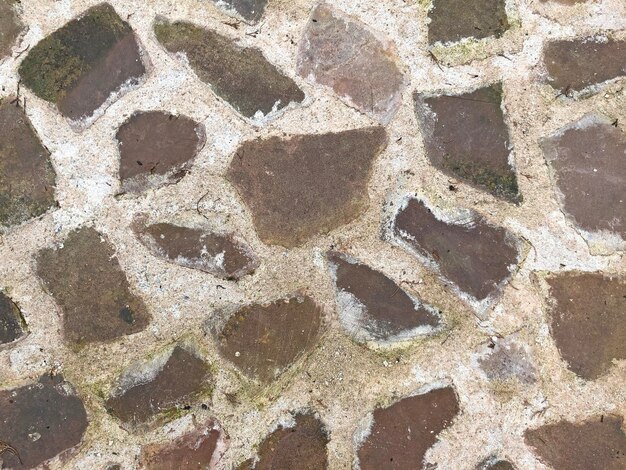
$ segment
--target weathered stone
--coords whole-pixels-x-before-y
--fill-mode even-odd
[[[511,152],[508,129],[505,123],[501,105],[502,95],[502,88],[500,83],[465,94],[428,97],[414,94],[418,119],[421,121],[427,155],[434,166],[443,172],[508,201],[517,203],[521,201],[516,175],[511,165]]]
[[[552,335],[561,355],[573,372],[585,379],[593,380],[608,372],[614,359],[626,359],[626,281],[596,273],[584,273],[570,272],[547,277],[547,281],[550,287],[550,294],[553,300],[550,315],[550,326]]]
[[[319,336],[322,318],[322,311],[311,298],[305,296],[276,301],[265,305],[255,304],[244,307],[230,317],[228,321],[218,335],[220,353],[236,365],[244,374],[265,384],[271,383],[300,357],[314,346]]]
[[[45,286],[55,299],[63,311],[63,324],[65,340],[79,346],[89,343],[110,341],[125,335],[129,335],[145,329],[151,318],[143,301],[131,292],[128,281],[116,258],[114,246],[91,227],[84,227],[69,234],[61,247],[41,250],[37,258],[37,272]]]
[[[24,26],[20,20],[15,6],[19,3],[17,0],[0,0],[0,60],[9,55],[18,37],[24,29]]]
[[[276,137],[252,140],[242,144],[233,157],[227,176],[249,208],[258,236],[265,244],[277,244],[290,248],[301,245],[315,235],[324,234],[352,221],[365,211],[369,203],[367,187],[373,161],[386,145],[387,139],[385,130],[381,126],[333,133],[314,135],[301,135],[283,139]]]
[[[160,43],[172,54],[184,53],[191,67],[201,80],[209,84],[215,94],[227,102],[240,113],[247,118],[257,117],[257,112],[265,116],[287,106],[292,102],[298,103],[304,100],[304,94],[293,80],[283,74],[273,65],[267,61],[260,50],[253,48],[242,48],[232,40],[213,31],[205,29],[186,22],[171,23],[161,19],[154,26],[156,36]]]
[[[158,111],[135,113],[120,127],[116,135],[120,153],[120,162],[119,173],[123,191],[140,191],[144,189],[156,187],[167,182],[176,182],[183,177],[205,142],[205,135],[204,126],[185,116],[170,114]]]
[[[433,0],[428,16],[430,20],[428,35],[429,44],[434,44],[438,42],[447,43],[456,42],[466,38],[482,39],[489,37],[499,38],[510,28],[506,12],[506,0]]]
[[[450,386],[402,399],[387,408],[377,408],[373,413],[372,422],[367,435],[358,445],[357,453],[360,470],[379,470],[385,468],[399,470],[413,470],[417,468],[423,468],[425,455],[428,449],[436,443],[438,434],[450,424],[459,411],[458,399],[454,390]]]
[[[54,192],[55,174],[49,158],[50,154],[43,146],[24,111],[15,104],[11,104],[14,99],[10,97],[0,101],[0,225],[15,225],[42,214],[55,205]]]
[[[591,114],[584,117],[575,123],[562,129],[555,135],[542,141],[541,145],[546,158],[552,169],[559,198],[565,212],[573,218],[578,226],[587,231],[607,231],[617,233],[626,241],[626,135],[612,124],[611,120],[598,115]]]
[[[479,464],[476,468],[476,470],[515,470],[515,467],[509,462],[505,460],[501,460],[492,458],[489,458]]]
[[[156,256],[162,257],[178,265],[207,272],[224,279],[238,279],[253,272],[260,264],[248,246],[236,240],[233,236],[209,232],[199,229],[178,226],[166,223],[158,223],[139,229],[138,236],[144,245]]]
[[[213,2],[229,11],[234,11],[245,20],[252,23],[258,22],[262,16],[269,0],[213,0]]]
[[[360,111],[373,117],[383,123],[388,123],[401,105],[404,77],[398,65],[399,60],[393,42],[387,39],[380,40],[377,33],[370,31],[363,23],[333,9],[327,4],[320,4],[313,11],[300,44],[297,62],[297,73],[304,78],[310,77],[316,82],[330,87],[343,99]]]
[[[337,289],[337,301],[340,321],[346,330],[358,340],[367,340],[390,341],[408,339],[418,334],[431,332],[439,323],[439,315],[435,309],[410,296],[393,281],[382,273],[374,270],[368,266],[339,253],[330,252],[328,258]]]
[[[126,424],[135,425],[146,423],[158,414],[167,413],[170,419],[180,412],[186,403],[194,398],[205,389],[210,389],[212,385],[212,375],[207,364],[194,354],[177,345],[168,357],[158,358],[151,363],[145,364],[143,370],[135,377],[130,373],[121,379],[119,387],[106,402],[106,407],[109,412]]]
[[[552,2],[559,3],[567,5],[574,5],[580,3],[591,2],[594,0],[542,0],[540,1],[544,3],[547,2]]]
[[[25,322],[17,305],[7,296],[4,293],[0,292],[0,346],[4,344],[10,343],[22,337],[25,333]]]
[[[515,378],[525,384],[533,384],[536,380],[536,371],[524,347],[516,343],[512,337],[508,337],[497,341],[487,346],[487,353],[482,357],[478,361],[481,368],[490,380],[498,380],[502,381]]]
[[[39,98],[56,104],[63,115],[73,120],[78,120],[92,116],[95,111],[107,102],[112,95],[119,94],[125,85],[136,84],[145,71],[138,42],[130,26],[120,18],[109,4],[103,3],[87,10],[80,16],[45,38],[31,49],[19,68],[19,73],[23,84],[32,90]]]
[[[580,91],[590,86],[626,75],[626,41],[619,41],[611,39],[583,38],[583,39],[562,40],[549,42],[545,47],[543,60],[547,73],[547,80],[552,86],[563,94],[568,95],[570,91]]]
[[[528,445],[534,448],[542,461],[549,465],[555,470],[624,470],[626,461],[626,436],[622,430],[623,418],[618,416],[602,415],[593,417],[581,423],[573,423],[566,421],[562,421],[525,432],[525,440]]]
[[[65,381],[62,375],[45,374],[38,382],[11,390],[0,391],[0,443],[11,446],[13,450],[0,454],[0,468],[28,469],[33,468],[60,454],[64,455],[80,444],[88,424],[86,412],[82,401],[75,393],[72,385]]]
[[[455,284],[463,291],[481,301],[496,292],[500,284],[509,278],[513,267],[517,264],[519,255],[515,240],[505,229],[491,225],[478,214],[468,211],[470,217],[455,221],[444,221],[442,217],[435,215],[423,202],[410,198],[396,216],[393,233],[398,237],[419,255],[438,266],[440,273]]]

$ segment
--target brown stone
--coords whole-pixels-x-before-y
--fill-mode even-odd
[[[515,470],[515,467],[509,462],[505,460],[500,460],[492,458],[489,458],[479,464],[476,468],[476,470]]]
[[[0,225],[13,225],[41,215],[55,205],[54,193],[55,179],[55,173],[49,158],[50,154],[43,146],[24,111],[13,102],[13,96],[0,101]]]
[[[228,11],[234,11],[245,20],[248,22],[255,23],[259,21],[262,16],[268,1],[269,0],[212,0],[217,4]]]
[[[526,444],[534,448],[540,459],[555,470],[623,470],[626,466],[626,436],[623,430],[623,418],[618,416],[602,415],[593,417],[581,423],[573,423],[566,421],[545,425],[539,428],[525,431],[525,438]]]
[[[155,370],[152,363],[145,366],[146,371],[128,387],[122,386],[106,401],[106,407],[109,412],[126,424],[135,425],[146,423],[158,414],[167,413],[164,419],[173,419],[177,412],[182,414],[185,404],[192,400],[201,392],[212,387],[212,375],[207,364],[201,359],[180,346],[176,346],[168,357],[166,362]]]
[[[547,277],[552,301],[550,316],[550,326],[552,335],[561,355],[573,372],[588,380],[593,380],[608,372],[612,365],[614,359],[626,359],[626,281],[597,273],[586,273],[570,272]]]
[[[299,103],[304,100],[304,94],[293,80],[283,74],[273,65],[267,61],[259,49],[241,47],[229,38],[186,22],[171,23],[160,19],[154,28],[157,39],[172,54],[184,53],[189,64],[199,78],[210,85],[214,93],[227,102],[246,118],[253,118],[259,112],[265,116],[287,106],[292,102]]]
[[[424,467],[424,457],[428,449],[437,442],[439,433],[449,426],[459,411],[458,399],[453,388],[446,387],[402,399],[387,408],[377,408],[373,413],[372,422],[369,433],[359,445],[357,452],[360,470],[413,470]]]
[[[382,273],[339,253],[331,252],[328,257],[337,289],[337,301],[340,320],[345,329],[358,340],[368,340],[389,341],[407,339],[421,332],[431,332],[433,327],[439,326],[439,312],[430,306],[424,304],[418,299],[410,296],[393,281]]]
[[[490,343],[487,347],[487,353],[477,361],[480,366],[490,380],[498,380],[503,381],[515,378],[525,384],[532,384],[536,382],[536,371],[525,348],[514,340],[512,336],[498,340],[494,343]]]
[[[204,126],[185,116],[156,111],[135,113],[120,127],[116,135],[120,153],[120,164],[119,173],[123,191],[140,191],[147,188],[156,187],[164,183],[178,182],[188,170],[192,161],[205,143],[205,135]]]
[[[45,374],[38,382],[11,390],[0,391],[0,443],[11,446],[14,451],[6,451],[0,454],[0,468],[25,469],[34,468],[60,454],[64,455],[80,444],[88,424],[86,412],[82,401],[75,393],[72,385],[65,381],[62,375]]]
[[[555,135],[542,141],[541,145],[546,159],[553,171],[553,178],[558,189],[558,196],[565,212],[583,229],[589,231],[607,231],[617,233],[626,241],[626,166],[625,162],[626,146],[626,134],[612,124],[612,120],[591,114],[562,129]]]
[[[513,267],[517,264],[519,255],[516,242],[505,229],[491,225],[484,218],[470,211],[471,220],[446,222],[437,216],[422,202],[415,199],[409,199],[405,206],[400,210],[395,220],[394,233],[398,237],[419,255],[438,266],[440,274],[455,284],[463,291],[481,301],[496,292],[500,284],[509,278]]]
[[[316,82],[330,87],[343,99],[360,111],[373,117],[383,123],[388,123],[401,105],[404,77],[398,65],[399,61],[393,42],[388,39],[377,39],[382,33],[373,33],[362,23],[322,3],[315,8],[311,15],[300,44],[297,62],[297,73],[304,78],[310,77]]]
[[[431,97],[415,94],[416,111],[422,127],[427,155],[434,166],[443,172],[502,199],[516,203],[521,201],[515,172],[511,165],[511,149],[508,129],[504,119],[502,107],[502,86],[498,83],[472,92],[458,95],[446,95]]]
[[[151,317],[143,301],[131,292],[128,281],[117,260],[114,246],[92,227],[83,227],[69,234],[61,247],[41,250],[37,258],[37,273],[62,310],[64,334],[66,340],[79,346],[89,343],[110,341],[125,335],[129,335],[146,329]]]
[[[365,211],[369,203],[367,188],[373,161],[386,145],[387,139],[385,130],[380,127],[366,128],[326,134],[293,136],[285,139],[277,137],[247,141],[240,146],[232,160],[226,177],[236,188],[250,210],[257,233],[265,244],[276,244],[291,248],[301,245],[314,236],[327,233],[342,225],[349,223]]]
[[[20,19],[15,6],[20,2],[16,0],[0,0],[0,60],[9,55],[17,39],[24,29],[24,26],[20,20]]]
[[[311,298],[305,296],[276,301],[265,305],[255,304],[244,307],[232,316],[218,335],[220,353],[236,365],[244,374],[265,384],[271,383],[300,357],[314,346],[320,333],[322,317],[322,311]]]
[[[23,336],[26,328],[24,320],[18,307],[10,298],[0,291],[0,346],[15,341]]]

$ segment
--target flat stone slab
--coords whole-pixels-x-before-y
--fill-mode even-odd
[[[590,114],[558,131],[555,135],[543,140],[541,144],[545,157],[551,168],[554,182],[558,190],[557,194],[564,211],[574,220],[576,225],[588,232],[601,231],[617,233],[626,241],[626,134],[612,124],[611,120],[599,115]]]
[[[508,279],[519,260],[519,253],[516,240],[503,228],[491,225],[483,218],[472,211],[466,211],[461,220],[446,219],[443,214],[437,215],[421,201],[411,198],[403,206],[396,216],[394,224],[394,233],[404,244],[423,258],[430,265],[435,267],[443,277],[451,281],[462,291],[479,300],[483,300],[497,291],[500,285]]]
[[[436,443],[438,434],[452,423],[459,410],[458,400],[455,391],[449,386],[402,399],[386,408],[378,408],[373,412],[372,421],[367,434],[357,446],[357,454],[360,470],[379,470],[384,468],[407,469],[423,468],[425,455],[428,449]]]
[[[28,118],[17,104],[13,103],[14,97],[8,97],[0,101],[0,225],[15,225],[43,214],[56,204],[54,196],[55,184],[55,173],[49,158],[50,154],[42,144]]]
[[[120,156],[119,173],[122,191],[139,192],[149,188],[155,188],[166,183],[175,183],[185,175],[193,160],[206,142],[204,126],[185,116],[171,114],[159,111],[135,112],[119,129],[116,135]]]
[[[45,374],[38,382],[15,389],[0,391],[0,443],[8,445],[12,448],[0,454],[0,464],[2,468],[28,469],[36,467],[60,454],[62,457],[81,443],[83,436],[88,425],[87,416],[82,400],[77,396],[71,384],[65,381],[62,375]]]
[[[433,165],[442,172],[507,201],[517,203],[521,201],[516,174],[512,166],[511,147],[508,128],[505,122],[502,107],[502,86],[498,83],[472,92],[458,95],[444,95],[431,97],[418,94],[414,95],[417,117],[421,124],[427,156]]]
[[[106,104],[110,104],[110,97],[119,96],[124,87],[137,84],[146,71],[138,42],[129,24],[120,18],[110,4],[102,3],[87,10],[82,14],[45,38],[31,48],[19,69],[22,84],[31,89],[36,96],[57,105],[60,112],[68,118],[75,121],[91,117],[97,109]]]
[[[16,0],[0,0],[0,60],[9,55],[17,39],[25,29],[19,17],[16,6],[19,2]]]
[[[547,277],[547,282],[550,288],[551,305],[549,322],[552,336],[561,355],[572,371],[584,379],[593,380],[607,373],[612,366],[614,359],[620,360],[626,359],[626,280],[597,273],[568,272]]]
[[[235,12],[246,21],[252,23],[256,23],[261,19],[268,1],[269,0],[213,0],[217,5],[229,12]]]
[[[301,76],[330,87],[345,101],[358,110],[383,123],[388,123],[401,105],[403,88],[405,80],[399,66],[399,59],[393,42],[370,30],[365,24],[342,13],[323,3],[313,10],[300,43],[297,61],[297,73]]]
[[[13,342],[22,337],[26,334],[26,326],[24,320],[18,307],[8,296],[1,292],[0,293],[0,346]]]
[[[93,343],[109,341],[144,330],[148,324],[151,317],[143,301],[130,291],[129,283],[116,258],[114,246],[92,227],[83,227],[69,234],[61,247],[41,250],[37,257],[37,273],[49,293],[53,296],[63,313],[63,327],[65,340],[77,346]]]
[[[626,436],[622,430],[623,420],[622,416],[602,415],[593,417],[581,423],[573,423],[566,421],[546,425],[525,432],[525,443],[534,448],[541,461],[550,466],[555,470],[623,470],[626,451]]]
[[[337,291],[337,302],[339,317],[342,325],[351,336],[360,341],[399,341],[409,339],[417,335],[431,333],[440,323],[439,312],[431,306],[423,304],[420,300],[408,294],[397,284],[382,273],[345,255],[331,251],[327,256]]]
[[[278,300],[265,305],[255,304],[244,307],[230,317],[217,336],[220,353],[247,376],[266,384],[273,382],[300,357],[314,347],[321,331],[322,311],[311,298],[305,296]]]
[[[315,235],[327,233],[354,220],[365,211],[369,204],[367,186],[373,162],[386,146],[387,138],[385,130],[381,127],[370,127],[334,133],[294,136],[285,138],[273,137],[248,141],[242,144],[234,155],[226,176],[235,187],[250,210],[258,236],[264,243],[292,248],[303,244]]]
[[[172,54],[184,54],[190,66],[200,79],[211,86],[214,93],[229,104],[247,119],[266,116],[287,106],[291,103],[301,103],[306,96],[293,80],[277,69],[274,65],[267,61],[259,49],[241,47],[230,38],[186,22],[171,22],[161,19],[155,23],[154,30],[158,41]]]

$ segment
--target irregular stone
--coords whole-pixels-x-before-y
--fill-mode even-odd
[[[552,86],[563,94],[568,95],[570,91],[578,92],[590,86],[626,75],[626,41],[619,41],[611,39],[586,38],[578,39],[562,40],[548,42],[544,48],[543,60],[547,73],[547,80]]]
[[[419,334],[432,332],[434,327],[440,325],[439,312],[432,307],[409,295],[393,281],[382,273],[345,255],[331,251],[328,255],[331,270],[337,290],[337,301],[340,321],[345,329],[357,340],[396,341],[407,339]]]
[[[612,366],[614,359],[626,359],[626,281],[597,273],[586,273],[570,272],[547,277],[552,303],[549,322],[552,336],[561,355],[572,371],[584,379],[593,380],[608,372]]]
[[[253,273],[260,263],[248,246],[236,240],[233,236],[209,232],[199,229],[178,226],[167,223],[157,223],[140,229],[137,234],[141,242],[156,256],[162,257],[178,265],[207,272],[221,278],[238,280],[245,275]]]
[[[536,371],[525,348],[517,343],[512,337],[508,337],[495,342],[486,347],[487,351],[478,361],[481,368],[490,380],[498,380],[502,381],[515,378],[522,383],[527,384],[535,383],[536,379]]]
[[[24,30],[24,26],[20,19],[15,6],[19,3],[17,0],[0,0],[0,60],[9,55],[17,39]]]
[[[15,341],[20,338],[25,334],[25,322],[17,305],[7,296],[4,293],[0,292],[0,346]]]
[[[294,81],[282,73],[273,65],[267,61],[259,49],[241,47],[232,40],[213,31],[204,29],[187,22],[179,22],[171,23],[161,19],[155,24],[154,28],[157,39],[171,54],[183,53],[191,67],[201,80],[209,84],[215,94],[227,102],[240,113],[247,118],[259,117],[257,113],[261,113],[262,117],[288,106],[291,102],[298,103],[304,100],[304,94]]]
[[[245,20],[252,23],[257,23],[263,15],[268,0],[213,0],[214,3],[228,11],[234,11]]]
[[[465,94],[430,97],[414,94],[417,117],[421,122],[427,156],[433,165],[442,172],[470,184],[495,196],[517,204],[521,201],[516,175],[511,163],[511,149],[508,129],[505,122],[501,105],[502,95],[502,87],[499,83]]]
[[[177,182],[186,174],[193,160],[205,143],[205,133],[204,126],[185,116],[156,111],[134,113],[119,129],[116,135],[120,153],[120,163],[119,174],[123,191],[138,192],[145,189],[157,187],[165,183]]]
[[[465,38],[481,39],[491,37],[499,38],[510,28],[506,12],[506,0],[433,0],[428,15],[430,22],[428,29],[428,36],[429,44],[457,42]]]
[[[626,436],[622,430],[623,418],[618,416],[603,415],[593,417],[581,423],[573,423],[566,421],[545,425],[539,428],[525,431],[525,443],[534,448],[540,459],[555,470],[624,470],[626,458]]]
[[[369,203],[367,187],[373,161],[386,145],[387,139],[385,130],[379,126],[340,132],[315,135],[301,135],[283,139],[274,136],[264,140],[260,138],[243,143],[236,152],[226,176],[235,187],[250,210],[258,236],[265,244],[276,244],[291,248],[301,245],[314,236],[327,233],[342,225],[349,223],[365,211]]]
[[[136,38],[130,26],[118,16],[112,6],[106,3],[102,3],[87,10],[81,15],[45,38],[33,47],[19,67],[19,73],[23,84],[32,90],[39,98],[56,104],[62,114],[72,120],[78,120],[91,117],[98,108],[110,102],[113,95],[119,95],[127,85],[136,85],[145,72],[140,49]]]
[[[119,385],[112,395],[106,402],[106,407],[109,412],[126,424],[135,425],[146,423],[158,414],[168,413],[170,419],[174,417],[176,412],[180,412],[188,401],[194,399],[200,392],[212,386],[212,375],[207,364],[194,354],[179,346],[175,346],[169,355],[162,356],[143,366],[139,372],[130,372],[121,378]]]
[[[293,297],[287,300],[278,300],[265,305],[255,304],[244,307],[231,316],[218,335],[219,347],[221,354],[236,365],[244,374],[265,384],[271,383],[300,357],[314,346],[320,333],[322,316],[322,311],[310,297]]]
[[[146,329],[151,317],[143,301],[131,292],[128,281],[117,260],[114,246],[93,228],[83,227],[69,234],[61,247],[42,250],[37,257],[37,273],[62,310],[64,334],[66,340],[78,346],[90,343],[110,341],[125,335],[129,335]]]
[[[553,136],[542,141],[541,146],[552,170],[560,201],[565,212],[575,220],[576,224],[586,231],[607,231],[619,234],[626,241],[626,167],[624,155],[626,154],[626,135],[612,124],[611,120],[601,116],[591,114],[560,130]]]
[[[0,391],[0,443],[11,446],[13,450],[0,454],[0,468],[34,468],[60,454],[62,457],[81,443],[83,436],[88,425],[87,416],[82,400],[77,396],[71,384],[65,381],[62,375],[47,374],[42,376],[38,382],[11,390]]]
[[[417,468],[423,468],[425,455],[428,449],[436,443],[438,434],[449,426],[459,411],[458,399],[452,387],[446,387],[402,399],[387,408],[378,408],[374,411],[368,433],[358,445],[357,453],[360,470],[379,470],[385,468],[392,468],[398,470],[413,470]]]
[[[479,464],[476,468],[476,470],[515,470],[515,467],[509,462],[505,460],[501,460],[492,458],[489,458]]]
[[[10,97],[0,101],[0,225],[13,225],[41,215],[55,205],[54,193],[55,181],[55,173],[49,158],[50,154],[41,143],[28,118],[21,108],[12,103],[14,98]]]
[[[397,214],[394,225],[394,234],[410,248],[436,266],[441,274],[455,284],[463,291],[477,299],[482,300],[495,293],[500,285],[510,277],[513,268],[518,262],[519,254],[516,242],[504,228],[493,226],[480,216],[472,211],[463,214],[465,220],[444,220],[444,217],[433,213],[423,202],[410,198]]]
[[[405,80],[398,65],[399,61],[393,42],[387,38],[379,39],[380,33],[372,32],[362,23],[332,8],[327,4],[319,4],[312,13],[299,48],[297,62],[297,73],[301,76],[330,87],[349,104],[365,114],[369,115],[383,123],[388,123],[401,105],[403,88]]]

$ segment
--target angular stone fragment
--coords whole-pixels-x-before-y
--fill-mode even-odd
[[[135,425],[145,423],[160,413],[169,413],[170,418],[188,402],[205,389],[210,389],[212,385],[212,375],[207,364],[194,354],[177,345],[168,356],[158,357],[149,364],[145,364],[141,371],[135,374],[131,372],[122,377],[118,388],[106,402],[106,407],[109,412],[126,424]]]
[[[379,34],[371,31],[363,23],[333,9],[327,4],[320,4],[313,11],[300,44],[297,62],[297,73],[304,78],[310,77],[316,82],[330,87],[343,99],[360,111],[384,123],[388,123],[401,105],[404,77],[398,65],[399,60],[393,42],[388,39],[378,39]]]
[[[112,95],[119,95],[125,86],[136,84],[145,71],[138,42],[130,26],[117,15],[113,7],[106,3],[102,3],[87,10],[81,15],[33,46],[19,68],[19,73],[23,84],[32,90],[39,98],[56,104],[62,114],[72,120],[78,120],[92,116],[96,110],[109,101]]]
[[[552,86],[563,94],[568,95],[570,91],[580,91],[590,86],[626,75],[626,41],[620,40],[606,39],[591,38],[563,40],[549,42],[544,49],[543,60],[547,73],[547,80]]]
[[[244,374],[265,384],[272,382],[301,356],[314,346],[320,333],[322,312],[310,297],[292,297],[287,300],[278,300],[266,305],[254,304],[242,308],[230,318],[218,335],[219,347],[221,354],[236,365]]]
[[[432,0],[432,6],[428,15],[430,22],[428,32],[429,44],[457,42],[465,38],[483,39],[489,37],[499,38],[510,28],[506,12],[506,0]]]
[[[524,432],[526,444],[534,448],[540,459],[555,470],[624,470],[626,462],[626,436],[623,430],[623,418],[619,416],[603,415],[593,417],[581,423],[573,423],[566,421],[561,421]]]
[[[476,468],[476,470],[515,470],[515,467],[509,462],[505,460],[500,460],[496,458],[489,458],[479,464]]]
[[[199,229],[178,226],[167,223],[158,223],[139,229],[138,236],[143,244],[156,256],[162,257],[178,265],[207,272],[221,278],[237,280],[245,275],[253,273],[260,264],[248,246],[236,240],[233,236],[209,232]]]
[[[619,129],[613,126],[611,120],[599,115],[589,114],[576,122],[558,131],[556,135],[542,141],[541,145],[547,160],[553,171],[553,178],[558,189],[558,196],[565,212],[573,218],[578,226],[587,231],[607,231],[619,234],[626,241],[626,135]]]
[[[394,226],[394,234],[418,254],[437,266],[441,274],[455,284],[463,291],[477,299],[482,300],[495,293],[499,286],[510,277],[513,267],[517,264],[519,256],[516,242],[506,230],[500,227],[493,226],[480,216],[470,211],[464,220],[443,221],[443,216],[435,215],[423,202],[410,198],[396,216]]]
[[[521,201],[516,175],[511,163],[511,152],[508,129],[505,122],[501,105],[502,97],[502,87],[499,83],[465,94],[430,97],[414,94],[417,116],[421,122],[427,155],[434,166],[443,172],[490,193],[495,196],[516,203]]]
[[[25,323],[18,307],[10,298],[0,291],[0,346],[4,344],[10,343],[22,337],[25,333]]]
[[[19,2],[16,0],[0,0],[0,60],[9,55],[18,37],[24,29],[24,26],[21,21],[16,10],[16,6]]]
[[[559,352],[572,371],[584,379],[593,380],[608,372],[612,365],[614,359],[621,360],[626,359],[626,281],[597,273],[584,273],[571,272],[551,276],[547,278],[552,299],[552,306],[549,319],[551,332]]]
[[[459,411],[458,399],[453,388],[446,387],[402,399],[387,408],[378,408],[373,412],[372,421],[364,440],[358,444],[357,455],[361,470],[379,470],[385,468],[400,470],[411,470],[423,467],[425,454],[437,441],[438,434],[450,424]]]
[[[487,351],[478,361],[481,368],[490,380],[498,380],[502,381],[515,378],[525,384],[533,384],[536,380],[536,371],[524,347],[516,342],[512,337],[508,337],[491,344],[486,347]]]
[[[291,248],[304,244],[309,239],[316,235],[326,233],[352,221],[365,211],[369,203],[367,187],[373,161],[386,145],[387,139],[385,130],[379,126],[317,135],[301,135],[283,139],[276,137],[247,141],[240,146],[232,160],[227,175],[228,180],[234,185],[250,210],[258,236],[265,244],[276,244]]]
[[[434,308],[409,295],[394,282],[382,273],[374,270],[368,266],[339,253],[332,252],[327,255],[337,290],[337,301],[340,321],[345,329],[358,340],[397,341],[410,338],[419,334],[432,332],[434,327],[439,325],[439,314]]]
[[[170,114],[158,111],[135,113],[120,127],[116,135],[120,153],[120,164],[119,173],[123,191],[131,191],[136,192],[149,188],[153,188],[167,182],[176,182],[184,176],[195,157],[205,143],[205,133],[204,126],[185,116]]]
[[[38,382],[11,390],[0,391],[0,444],[12,446],[13,451],[6,451],[0,454],[0,468],[28,469],[33,468],[60,454],[64,454],[80,444],[88,424],[86,412],[82,401],[75,393],[71,384],[65,381],[62,375],[45,374]]]
[[[209,84],[215,94],[227,102],[240,113],[247,118],[257,117],[260,112],[262,117],[281,109],[293,102],[298,103],[304,100],[304,94],[293,80],[283,74],[273,65],[267,61],[260,50],[253,48],[242,48],[229,38],[186,22],[171,23],[161,19],[154,26],[156,36],[160,43],[172,54],[184,53],[191,67],[201,80]]]
[[[0,225],[15,225],[42,214],[55,205],[54,193],[55,179],[55,173],[49,158],[50,154],[43,146],[23,110],[15,104],[11,104],[13,98],[9,97],[0,101]]]
[[[228,11],[234,11],[245,20],[252,23],[258,22],[262,16],[269,0],[214,0],[212,1]]]
[[[144,330],[148,324],[151,316],[142,300],[131,292],[128,281],[116,258],[114,246],[91,227],[83,227],[69,234],[61,247],[42,250],[37,257],[37,274],[62,309],[64,334],[66,340],[79,346],[89,343],[111,341],[124,335],[128,335]]]

